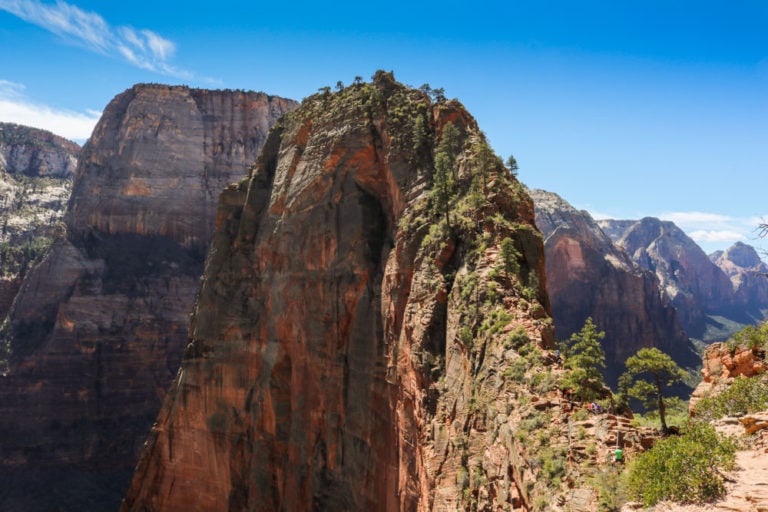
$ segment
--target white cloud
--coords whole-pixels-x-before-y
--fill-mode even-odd
[[[720,231],[716,230],[697,230],[689,233],[689,235],[694,241],[699,242],[724,243],[734,243],[738,241],[743,241],[747,240],[746,236],[742,233],[736,231],[724,230]]]
[[[717,248],[725,248],[739,241],[755,246],[761,245],[757,229],[765,216],[754,216],[738,217],[698,211],[690,212],[671,212],[658,215],[662,220],[668,220],[673,222],[684,231],[707,251]]]
[[[171,41],[150,30],[133,28],[125,26],[111,27],[99,14],[82,10],[75,6],[59,0],[54,4],[45,4],[37,0],[0,0],[0,8],[24,20],[97,53],[113,56],[120,56],[132,65],[140,68],[183,79],[192,79],[193,75],[189,72],[174,67],[168,63],[175,53],[176,45]]]
[[[55,108],[42,104],[36,103],[24,95],[24,85],[0,79],[0,120],[48,130],[56,134],[81,143],[85,141],[90,135],[102,113],[94,111],[76,112]]]
[[[679,226],[688,225],[710,224],[715,223],[719,224],[732,222],[736,220],[732,217],[719,214],[696,211],[690,212],[670,212],[659,215],[659,218],[673,222]]]

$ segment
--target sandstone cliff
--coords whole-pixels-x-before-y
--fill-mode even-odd
[[[740,313],[736,303],[732,285],[725,273],[712,262],[699,246],[671,222],[649,217],[636,221],[601,220],[597,223],[640,266],[655,273],[661,283],[661,287],[677,310],[680,321],[689,336],[710,341],[724,339],[742,325],[732,328],[722,321]]]
[[[5,317],[28,269],[48,248],[60,226],[71,190],[72,179],[80,149],[78,145],[46,131],[8,123],[0,123],[0,227],[0,319]]]
[[[59,238],[41,263],[27,275],[4,330],[12,345],[10,374],[0,381],[0,429],[4,434],[0,456],[4,481],[14,483],[0,497],[2,510],[100,510],[116,508],[143,441],[177,370],[186,341],[188,324],[213,227],[217,196],[226,185],[244,177],[265,140],[269,127],[296,103],[261,93],[234,91],[208,91],[157,85],[136,85],[111,101],[81,154],[66,220],[66,234]]]
[[[77,166],[77,159],[80,149],[79,145],[47,131],[9,123],[0,123],[0,168],[12,174],[21,174],[31,177],[72,177]]]
[[[710,259],[729,277],[733,286],[737,308],[741,309],[741,315],[739,319],[751,323],[761,320],[766,317],[766,311],[768,311],[768,264],[762,261],[755,248],[741,242],[737,242],[728,249],[715,256],[710,254]]]
[[[564,340],[580,330],[587,317],[591,317],[600,330],[605,331],[606,336],[602,341],[607,363],[606,373],[607,381],[615,385],[619,375],[624,371],[624,361],[642,347],[657,347],[673,356],[680,366],[696,367],[699,359],[691,343],[679,323],[676,312],[666,295],[659,288],[659,281],[655,275],[634,263],[625,252],[616,246],[586,211],[578,211],[556,194],[540,190],[530,191],[536,207],[536,222],[545,239],[547,283],[558,339]]]
[[[556,388],[558,375],[548,348],[553,341],[544,277],[543,247],[529,196],[490,151],[474,121],[457,101],[432,103],[426,94],[399,85],[391,75],[379,71],[372,82],[310,97],[274,129],[248,180],[228,188],[221,197],[214,238],[192,323],[190,344],[140,461],[122,510],[292,510],[507,510],[570,496],[564,486],[566,426]]]

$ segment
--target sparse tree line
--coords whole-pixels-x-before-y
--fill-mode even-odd
[[[669,403],[684,405],[679,399],[666,396],[670,386],[684,379],[687,374],[668,355],[656,348],[642,348],[625,362],[626,371],[619,379],[617,394],[610,393],[604,384],[601,370],[605,368],[605,356],[600,342],[604,336],[589,317],[581,330],[559,346],[564,358],[563,366],[570,370],[562,385],[585,403],[608,397],[616,412],[628,408],[631,400],[638,400],[650,415],[657,415],[662,436],[653,447],[629,463],[625,473],[610,489],[604,485],[599,484],[601,510],[619,510],[624,500],[615,498],[618,494],[651,506],[664,500],[686,503],[707,502],[722,496],[725,491],[723,472],[733,468],[737,442],[716,432],[708,421],[726,416],[763,411],[768,405],[768,383],[762,376],[737,378],[731,386],[721,393],[701,400],[696,404],[693,417],[688,417],[686,406],[684,423],[673,428],[667,424]],[[733,353],[738,347],[746,347],[764,359],[768,346],[768,322],[757,326],[749,326],[734,335],[727,345]]]

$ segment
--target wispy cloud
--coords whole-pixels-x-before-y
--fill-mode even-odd
[[[0,8],[26,21],[90,50],[104,55],[120,57],[136,67],[183,79],[193,79],[193,73],[172,66],[169,62],[176,50],[175,43],[150,30],[123,26],[112,27],[97,13],[82,10],[75,6],[59,0],[54,4],[48,4],[33,0],[0,0]]]
[[[696,230],[689,233],[689,236],[695,241],[700,242],[723,243],[734,243],[738,241],[743,241],[747,240],[746,236],[742,233],[736,231],[726,230]]]
[[[768,222],[768,215],[739,217],[700,211],[683,211],[643,214],[639,214],[632,217],[624,217],[598,212],[588,207],[587,209],[595,220],[604,219],[639,219],[645,216],[657,217],[662,220],[673,222],[708,253],[716,249],[724,249],[737,242],[743,242],[761,249],[767,241],[758,237],[758,225]]]
[[[666,212],[657,216],[663,220],[671,221],[686,232],[696,243],[706,244],[728,245],[740,241],[755,245],[757,234],[756,229],[761,222],[761,218],[757,216],[738,217],[698,211],[689,212]]]
[[[671,221],[679,225],[695,225],[717,223],[728,223],[737,220],[732,217],[719,214],[696,211],[689,212],[670,212],[664,213],[659,217],[665,220]]]
[[[90,135],[101,114],[95,111],[77,112],[54,108],[43,104],[36,103],[25,96],[23,84],[0,79],[0,120],[48,130],[56,134],[81,143],[85,141]]]

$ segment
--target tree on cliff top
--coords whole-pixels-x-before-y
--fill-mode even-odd
[[[642,400],[644,407],[651,409],[658,409],[662,431],[666,433],[668,429],[666,422],[666,410],[664,398],[664,388],[680,381],[686,376],[686,372],[679,367],[667,354],[654,347],[641,349],[633,356],[627,359],[626,364],[627,369],[626,373],[634,384],[627,390],[629,396]]]
[[[606,335],[603,331],[598,331],[591,318],[587,318],[584,325],[578,333],[572,334],[568,341],[561,345],[565,358],[564,366],[571,370],[564,382],[564,387],[573,388],[574,394],[584,401],[590,401],[600,397],[604,388],[604,382],[601,370],[605,368],[605,354],[599,341]]]
[[[449,211],[451,202],[456,194],[455,186],[457,179],[456,173],[457,157],[461,149],[461,143],[458,129],[449,121],[444,127],[440,140],[435,151],[435,167],[433,181],[432,198],[435,209],[438,214],[444,215],[447,224],[450,225]]]

